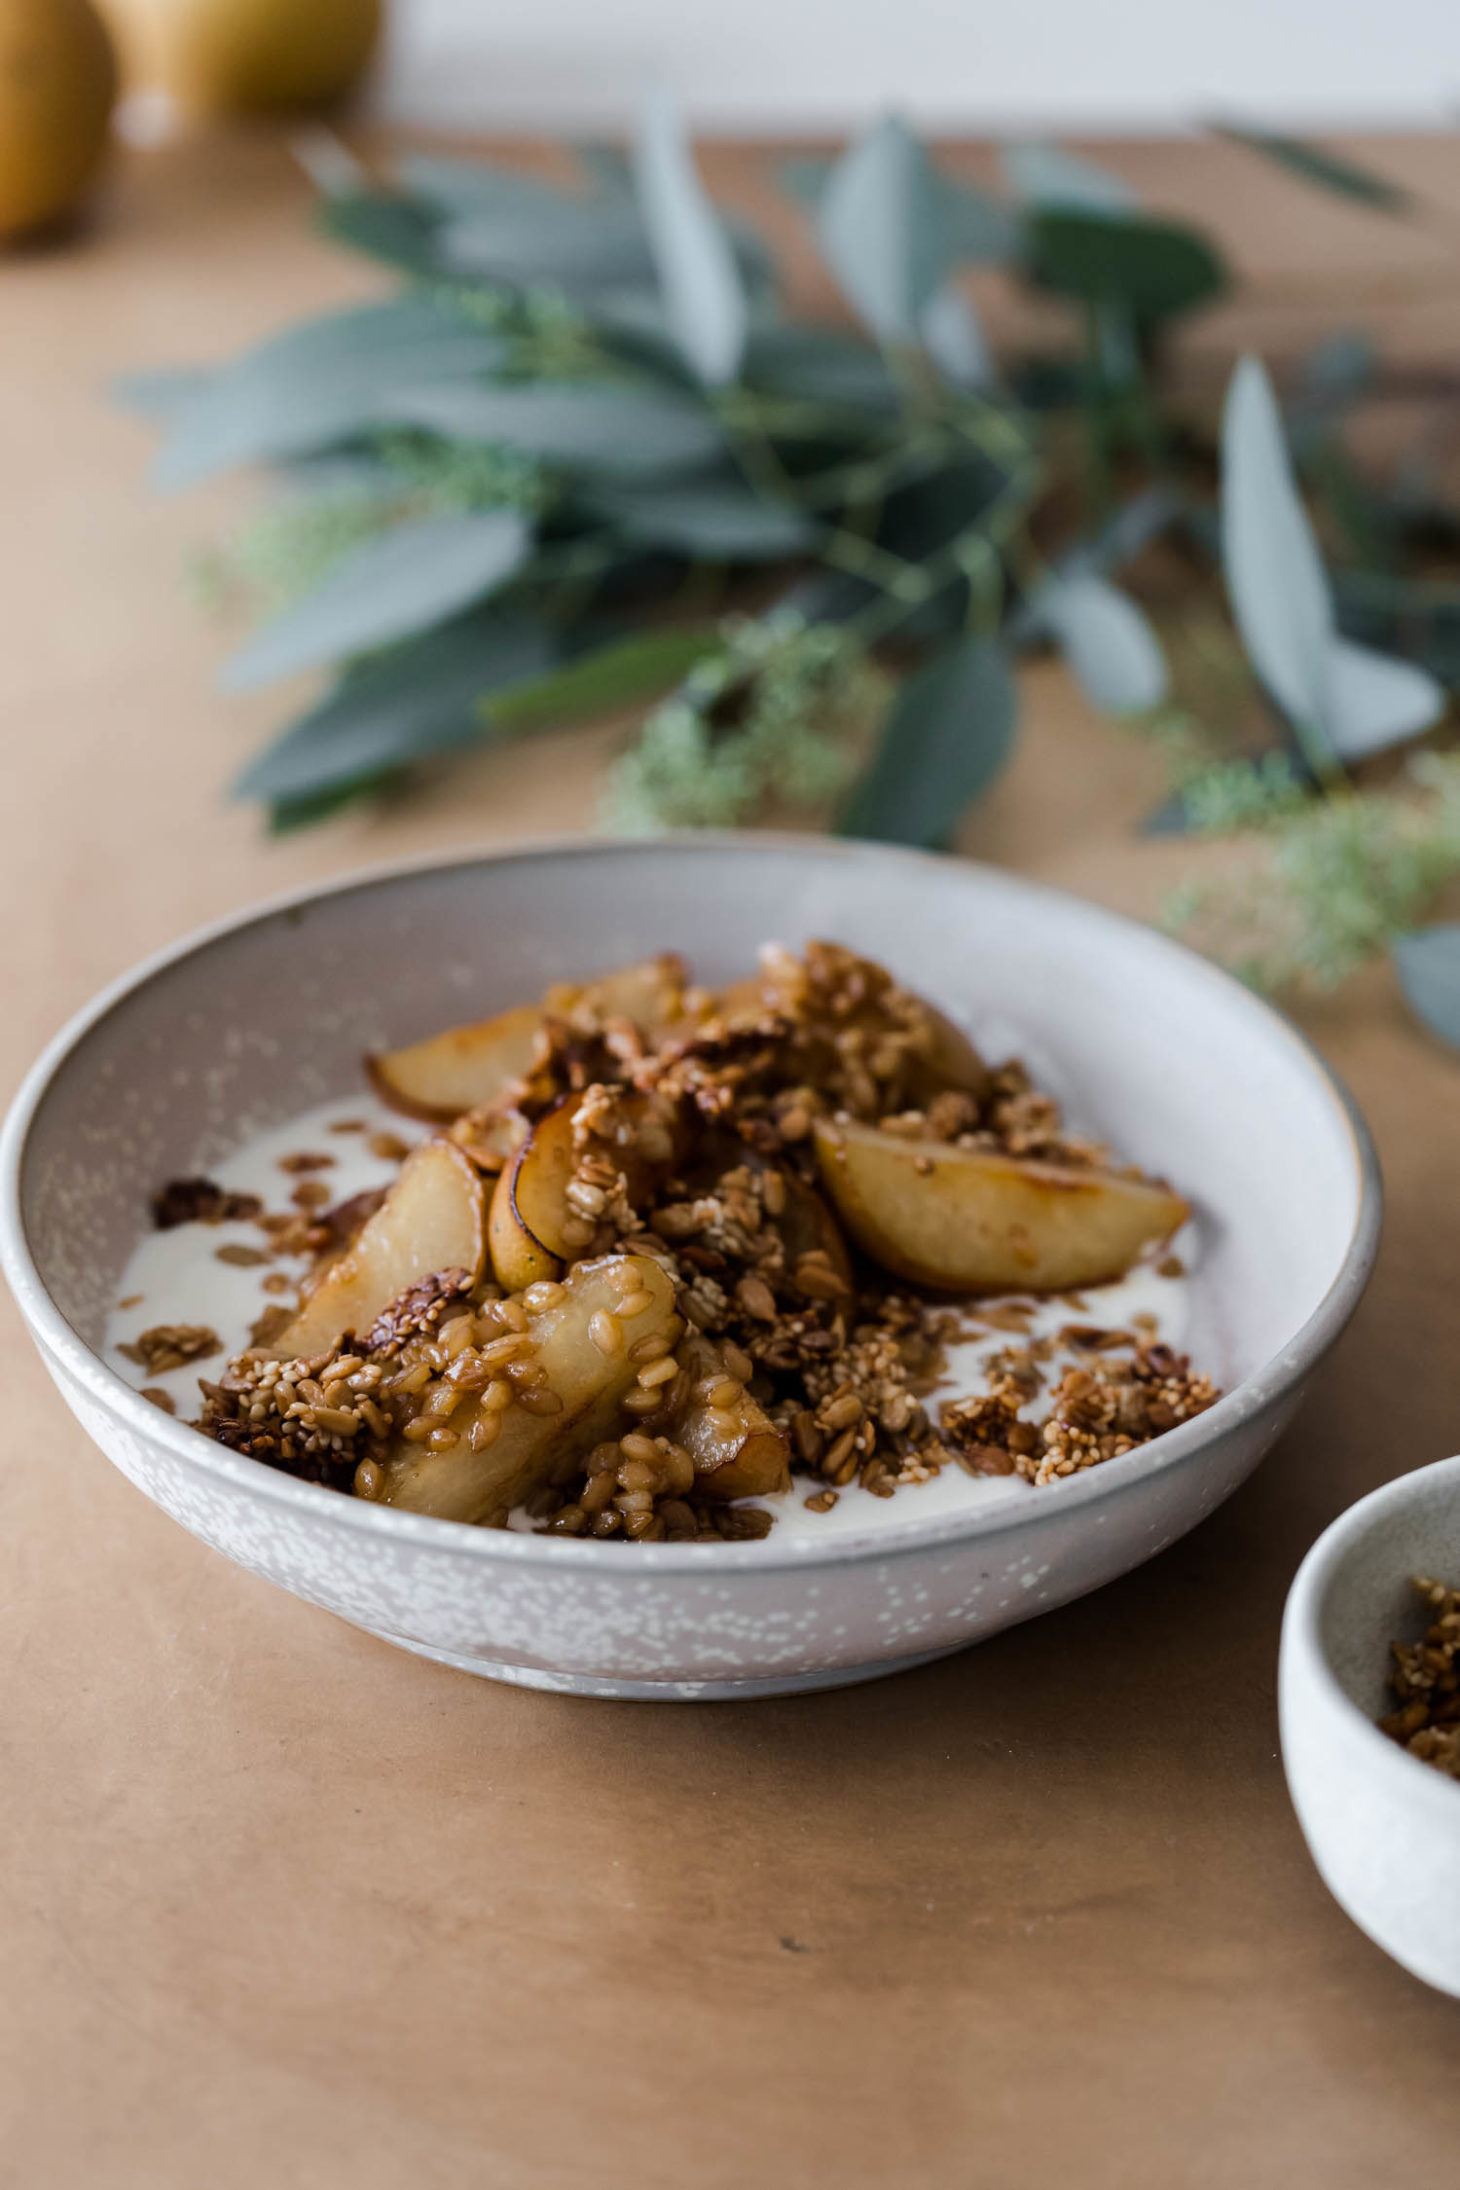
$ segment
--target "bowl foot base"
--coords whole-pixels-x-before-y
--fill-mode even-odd
[[[612,1699],[669,1702],[697,1702],[777,1697],[856,1685],[908,1671],[969,1647],[965,1642],[899,1659],[741,1679],[720,1677],[701,1680],[638,1680],[559,1672],[452,1653],[392,1634],[379,1634],[379,1639],[448,1667],[496,1681],[558,1693]]]

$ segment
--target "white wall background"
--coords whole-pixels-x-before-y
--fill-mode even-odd
[[[394,0],[395,19],[379,101],[397,119],[449,129],[581,129],[622,124],[647,80],[668,82],[702,129],[769,132],[838,128],[890,103],[935,130],[1054,126],[1070,129],[1173,128],[1217,113],[1300,123],[1454,125],[1460,114],[1460,0]]]

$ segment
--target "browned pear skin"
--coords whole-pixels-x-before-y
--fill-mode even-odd
[[[513,1008],[483,1022],[455,1027],[414,1045],[365,1057],[365,1070],[374,1090],[392,1109],[432,1123],[451,1123],[464,1112],[495,1102],[509,1085],[528,1071],[543,1020],[542,1010],[534,1004]]]
[[[383,1203],[364,1225],[350,1246],[327,1266],[272,1349],[283,1358],[307,1357],[328,1351],[348,1332],[363,1336],[394,1298],[426,1278],[447,1270],[461,1270],[472,1285],[481,1277],[486,1255],[486,1198],[479,1174],[464,1153],[446,1140],[429,1140],[408,1154]]]
[[[928,1140],[907,1140],[854,1121],[820,1121],[815,1125],[815,1145],[825,1185],[849,1234],[872,1259],[894,1275],[933,1289],[963,1293],[1022,1291],[1055,1293],[1122,1277],[1143,1251],[1167,1240],[1189,1215],[1188,1204],[1164,1185],[1093,1170],[1035,1162]]]
[[[688,1452],[695,1466],[695,1492],[719,1501],[780,1493],[790,1488],[790,1442],[743,1387],[739,1398],[731,1408],[717,1409],[691,1395],[672,1420],[668,1434]],[[723,1371],[718,1352],[708,1340],[690,1338],[677,1356],[698,1383]]]
[[[520,1291],[530,1284],[558,1278],[571,1254],[561,1230],[570,1213],[565,1193],[574,1173],[573,1120],[582,1098],[570,1096],[562,1098],[533,1128],[531,1134],[501,1171],[492,1195],[488,1225],[489,1248],[495,1280],[509,1291]]]
[[[570,1479],[583,1453],[615,1432],[621,1401],[639,1373],[627,1349],[655,1334],[674,1342],[682,1329],[669,1277],[653,1258],[615,1256],[575,1265],[564,1281],[564,1298],[531,1316],[528,1328],[550,1392],[562,1402],[558,1413],[537,1415],[517,1399],[497,1418],[501,1425],[490,1445],[473,1451],[470,1431],[482,1412],[480,1399],[462,1406],[450,1421],[459,1438],[453,1448],[440,1452],[400,1439],[383,1464],[382,1502],[404,1509],[473,1524],[502,1517],[559,1473]],[[594,1342],[589,1323],[600,1311],[617,1317],[628,1347],[610,1357]],[[647,1303],[631,1317],[621,1313],[626,1268]]]

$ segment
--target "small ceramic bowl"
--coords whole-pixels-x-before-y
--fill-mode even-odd
[[[1380,1731],[1375,1720],[1394,1706],[1387,1689],[1390,1641],[1416,1641],[1430,1621],[1410,1585],[1413,1576],[1460,1582],[1460,1456],[1405,1475],[1370,1494],[1339,1517],[1311,1548],[1291,1588],[1283,1624],[1279,1683],[1282,1750],[1289,1788],[1310,1851],[1327,1886],[1350,1917],[1386,1952],[1426,1983],[1460,1998],[1460,1783],[1413,1757]]]
[[[1092,1589],[1163,1549],[1235,1489],[1294,1412],[1306,1380],[1357,1304],[1372,1262],[1380,1217],[1376,1169],[1365,1131],[1321,1061],[1280,1017],[1212,966],[1148,929],[995,870],[876,847],[707,834],[638,845],[579,843],[381,873],[307,893],[206,931],[153,960],[103,995],[59,1037],[20,1094],[5,1130],[0,1244],[11,1283],[53,1377],[95,1440],[145,1492],[207,1542],[280,1585],[402,1646],[486,1675],[580,1692],[659,1697],[754,1695],[845,1683],[943,1654]],[[361,1057],[672,944],[712,985],[742,974],[769,937],[797,946],[825,935],[886,960],[998,1055],[1020,1049],[1084,1129],[1183,1187],[1197,1205],[1191,1341],[1226,1393],[1210,1411],[1137,1451],[1041,1491],[1006,1483],[1002,1496],[920,1519],[911,1491],[879,1509],[887,1524],[730,1545],[617,1545],[471,1528],[344,1497],[233,1454],[145,1402],[98,1358],[106,1315],[158,1181],[207,1170],[251,1136],[320,1102],[358,1094]]]

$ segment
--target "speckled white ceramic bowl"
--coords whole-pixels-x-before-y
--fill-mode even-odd
[[[1348,1915],[1385,1951],[1428,1984],[1460,1998],[1460,1784],[1407,1754],[1373,1723],[1394,1705],[1387,1693],[1390,1642],[1417,1640],[1429,1619],[1408,1583],[1417,1574],[1452,1583],[1460,1580],[1460,1461],[1457,1456],[1386,1483],[1345,1512],[1318,1538],[1293,1583],[1284,1618],[1280,1662],[1280,1717],[1284,1765],[1298,1818],[1322,1878]]]
[[[854,1681],[948,1652],[1099,1586],[1166,1546],[1220,1503],[1249,1472],[1297,1406],[1305,1380],[1356,1306],[1372,1263],[1380,1213],[1376,1171],[1365,1131],[1318,1058],[1281,1018],[1211,966],[1146,928],[987,868],[863,845],[705,835],[631,846],[580,842],[376,874],[290,899],[191,938],[112,987],[59,1037],[21,1092],[4,1131],[4,1266],[51,1373],[77,1416],[127,1476],[193,1532],[247,1567],[374,1633],[452,1665],[516,1681],[589,1693],[670,1698],[773,1693]],[[796,944],[824,935],[884,958],[996,1050],[1017,1043],[1084,1126],[1193,1195],[1200,1236],[1193,1339],[1228,1393],[1213,1410],[1139,1451],[1056,1486],[921,1523],[906,1491],[866,1533],[726,1546],[620,1546],[474,1529],[347,1499],[228,1452],[144,1402],[97,1358],[105,1316],[159,1180],[207,1168],[253,1133],[359,1087],[359,1056],[671,944],[711,983],[742,972],[767,937]]]

